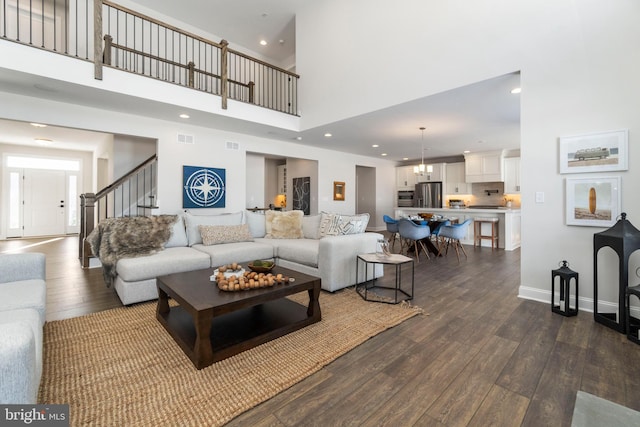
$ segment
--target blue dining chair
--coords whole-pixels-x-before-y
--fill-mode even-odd
[[[439,235],[443,227],[451,224],[451,220],[446,220],[444,221],[439,221],[436,227],[431,232],[431,236],[438,250],[437,256],[440,256],[444,245],[444,238]]]
[[[446,248],[445,251],[445,256],[448,252],[449,245],[453,245],[459,262],[460,261],[459,254],[459,250],[460,248],[467,259],[467,255],[460,241],[462,239],[466,236],[468,227],[473,220],[470,218],[459,224],[451,224],[440,227],[439,235],[443,240]]]
[[[401,238],[401,252],[404,245],[407,244],[407,249],[413,245],[417,262],[419,262],[419,247],[423,250],[428,259],[430,258],[427,250],[422,240],[430,237],[430,229],[428,225],[421,225],[415,224],[411,219],[403,218],[398,221],[399,234]]]
[[[383,219],[386,225],[387,232],[391,233],[390,239],[390,243],[392,251],[395,245],[396,237],[400,235],[399,234],[398,221],[394,219],[387,215],[383,215]]]

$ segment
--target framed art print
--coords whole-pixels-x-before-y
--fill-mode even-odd
[[[183,166],[183,208],[224,208],[226,199],[226,173],[225,169],[203,167]]]
[[[559,138],[559,148],[560,174],[628,170],[628,130],[612,131],[563,137]]]
[[[304,215],[310,215],[310,177],[302,177],[298,178],[293,178],[293,210],[302,210],[304,213]]]
[[[609,227],[615,224],[621,210],[620,191],[620,177],[591,177],[587,178],[566,178],[566,224],[571,225],[604,227]]]

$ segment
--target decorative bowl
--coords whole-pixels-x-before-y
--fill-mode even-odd
[[[270,266],[255,266],[254,267],[253,262],[248,263],[249,270],[260,273],[265,273],[271,271],[275,266],[275,262],[273,261],[262,261],[271,263]]]

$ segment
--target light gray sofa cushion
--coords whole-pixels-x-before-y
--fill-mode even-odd
[[[268,259],[273,258],[274,254],[273,246],[254,242],[238,242],[236,243],[229,243],[217,245],[205,246],[201,244],[195,245],[191,248],[200,251],[210,257],[211,266],[216,267],[236,262],[241,264],[258,259]]]
[[[0,348],[0,404],[36,404],[41,367],[38,367],[36,341],[33,326],[24,321],[13,321],[6,323],[0,322],[0,337],[2,337],[2,344]],[[41,356],[41,343],[40,345],[40,358]]]
[[[31,308],[35,310],[39,316],[40,327],[44,326],[45,318],[46,290],[46,284],[44,280],[36,279],[31,279],[6,283],[0,283],[0,293],[2,296],[0,299],[0,312],[5,311],[27,308]]]
[[[124,305],[128,305],[144,301],[154,300],[158,298],[157,286],[155,277],[153,278],[139,281],[125,282],[118,276],[114,282],[114,287],[121,301]]]
[[[16,323],[15,322],[27,325],[31,328],[35,340],[36,368],[36,374],[35,378],[38,384],[39,384],[42,372],[42,354],[43,328],[40,322],[39,314],[35,309],[29,308],[6,311],[0,311],[0,324]]]
[[[271,244],[274,248],[274,255],[281,259],[287,260],[295,263],[314,267],[318,267],[319,253],[319,240],[315,239],[259,239],[260,242],[264,242],[264,244]]]
[[[25,253],[21,254],[4,254],[0,255],[0,283],[19,281],[31,279],[38,279],[45,280],[45,255],[41,253]]]
[[[211,267],[210,259],[206,254],[189,247],[174,247],[165,249],[152,255],[120,259],[117,264],[117,272],[120,279],[129,282],[145,280],[167,274],[182,272],[206,268]]]
[[[265,236],[266,232],[266,219],[265,214],[248,211],[245,214],[246,222],[249,226],[250,232],[254,238],[260,238]]]
[[[202,243],[201,233],[200,235],[199,225],[241,225],[243,222],[243,212],[225,214],[211,215],[195,215],[189,212],[185,213],[184,216],[189,246]]]
[[[184,220],[183,215],[178,215],[178,219],[173,225],[171,235],[169,239],[165,244],[164,248],[187,246],[188,242]]]
[[[317,239],[320,237],[319,234],[320,223],[321,219],[321,215],[318,214],[305,216],[302,219],[303,237],[307,239]]]

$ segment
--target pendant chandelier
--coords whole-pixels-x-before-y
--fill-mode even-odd
[[[420,129],[422,133],[421,142],[421,163],[413,168],[414,172],[414,174],[419,175],[421,176],[425,174],[425,172],[430,173],[432,173],[432,165],[425,166],[424,159],[424,132],[426,128],[425,127],[421,127],[418,129]]]

